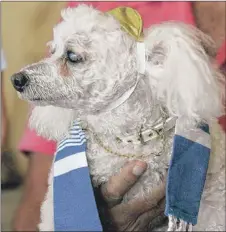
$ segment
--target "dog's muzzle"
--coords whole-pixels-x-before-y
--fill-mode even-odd
[[[20,73],[17,73],[11,76],[11,81],[15,89],[19,92],[20,92],[20,93],[24,91],[25,89],[29,84],[30,80],[28,76],[23,72],[18,72]]]

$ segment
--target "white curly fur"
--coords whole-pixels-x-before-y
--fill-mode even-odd
[[[25,67],[22,71],[30,77],[30,83],[20,97],[31,102],[36,106],[30,118],[31,127],[44,137],[58,141],[66,135],[73,121],[79,119],[81,124],[85,123],[96,132],[102,141],[116,151],[123,153],[147,154],[145,159],[150,166],[139,182],[124,196],[124,201],[137,197],[143,197],[159,184],[166,173],[170,156],[174,129],[166,132],[166,152],[158,156],[154,156],[161,151],[161,140],[152,141],[141,146],[116,142],[116,136],[123,138],[129,135],[135,135],[142,125],[144,129],[149,128],[161,117],[160,106],[166,107],[171,116],[184,116],[188,119],[187,124],[192,128],[199,120],[204,120],[211,124],[212,135],[215,137],[207,181],[201,208],[198,229],[205,230],[216,224],[215,228],[225,228],[224,219],[225,203],[223,197],[225,191],[224,174],[224,147],[225,143],[223,133],[219,127],[214,124],[215,120],[222,112],[222,93],[220,85],[220,73],[212,62],[210,55],[213,49],[213,44],[209,37],[198,30],[186,25],[177,22],[171,22],[153,26],[145,31],[146,63],[146,71],[144,76],[139,76],[140,80],[135,90],[129,99],[119,107],[109,112],[104,111],[108,105],[117,100],[124,92],[133,87],[138,77],[136,55],[136,42],[121,29],[119,23],[111,16],[85,5],[81,5],[73,9],[66,9],[62,14],[63,21],[54,28],[54,39],[49,44],[53,53],[50,57],[30,66]],[[87,154],[94,185],[98,185],[108,180],[114,173],[119,171],[127,159],[110,155],[99,146],[92,134],[87,133],[88,143]],[[53,222],[48,215],[52,215],[52,178],[50,174],[50,186],[44,203],[42,207],[42,220],[39,228],[44,231],[53,229]],[[72,64],[65,59],[66,50],[71,50],[85,60],[77,64]],[[211,217],[206,221],[206,210],[212,203]],[[219,217],[215,216],[220,209]],[[219,203],[223,208],[218,207]]]

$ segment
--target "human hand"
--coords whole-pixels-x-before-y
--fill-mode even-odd
[[[100,208],[100,216],[103,220],[102,221],[104,230],[109,231],[147,231],[160,224],[165,218],[164,214],[165,202],[164,195],[165,197],[165,180],[158,188],[154,189],[150,196],[146,198],[136,199],[132,200],[127,203],[122,203],[121,201],[125,193],[132,187],[147,168],[147,164],[140,161],[131,161],[123,168],[119,174],[112,176],[108,182],[101,186],[101,196],[105,203],[105,207]]]

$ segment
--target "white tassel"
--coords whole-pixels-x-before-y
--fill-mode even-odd
[[[178,229],[177,227],[176,231],[186,231],[187,223],[185,221],[181,220],[179,222]]]
[[[177,227],[177,219],[175,217],[170,215],[169,217],[168,230],[166,231],[175,231]]]
[[[192,224],[190,223],[185,222],[184,220],[178,219],[175,217],[170,215],[169,217],[168,230],[166,231],[190,231],[188,232],[192,231]]]
[[[190,222],[188,225],[187,231],[192,232],[193,230],[192,224]]]

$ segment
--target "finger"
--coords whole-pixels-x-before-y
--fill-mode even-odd
[[[108,205],[112,207],[120,202],[125,193],[128,192],[131,187],[135,184],[138,179],[145,171],[147,167],[147,164],[141,161],[132,161],[122,168],[121,172],[110,178],[109,181],[101,186],[101,191],[104,199],[108,204]]]
[[[158,207],[155,207],[151,209],[151,210],[144,213],[138,217],[135,223],[135,227],[138,226],[140,230],[151,231],[155,228],[160,225],[165,221],[166,217],[164,214],[165,202],[164,198],[159,205]]]
[[[140,215],[143,213],[148,211],[157,206],[158,206],[159,202],[165,197],[165,179],[163,182],[151,192],[150,196],[145,197],[142,199],[135,199],[130,201],[127,206],[125,204],[125,207],[128,207],[130,212],[134,212],[138,215]]]
[[[154,207],[150,210],[142,214],[142,216],[144,220],[148,220],[150,225],[152,221],[156,221],[158,217],[158,221],[159,220],[159,216],[162,216],[163,218],[165,207],[165,198],[163,198],[158,204],[158,205]]]
[[[166,226],[167,226],[168,219],[166,215],[164,213],[164,211],[162,212],[150,222],[149,223],[148,228],[148,232],[151,231],[156,231],[153,229],[161,227],[162,228]]]
[[[114,207],[110,210],[111,218],[111,220],[115,222],[118,225],[124,226],[126,225],[130,227],[128,231],[147,231],[148,227],[155,226],[157,223],[156,219],[160,220],[163,215],[165,205],[165,201],[163,199],[159,204],[159,205],[144,213],[138,215],[137,212],[133,212],[127,207],[125,207],[129,205],[127,204],[120,204]]]

